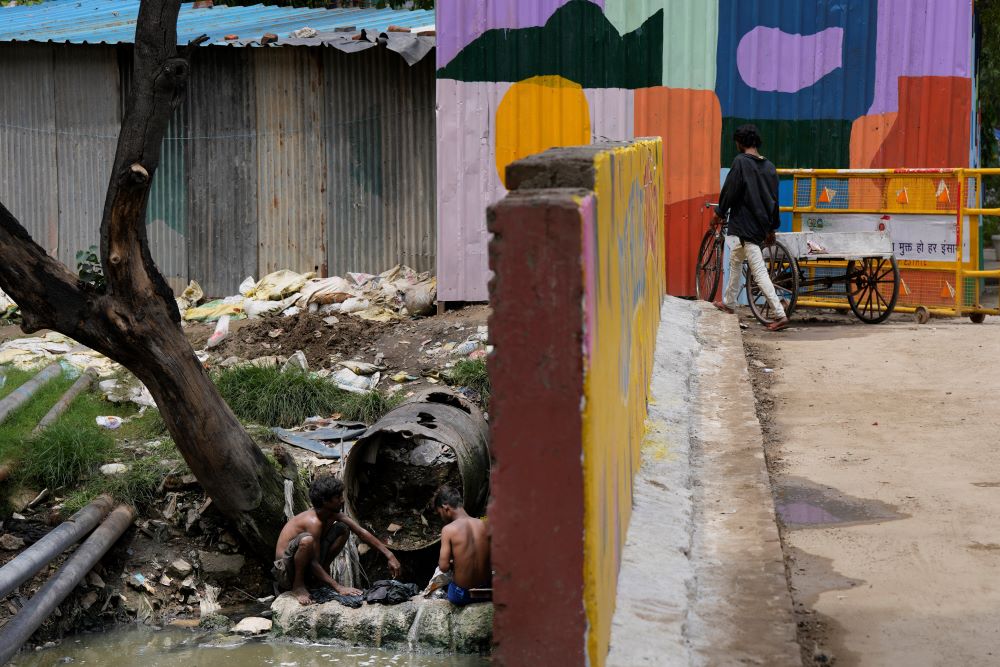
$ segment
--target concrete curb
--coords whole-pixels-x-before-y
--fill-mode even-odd
[[[643,453],[643,464],[636,478],[633,515],[623,555],[608,665],[799,665],[801,661],[762,442],[737,319],[720,313],[704,303],[668,298],[664,301],[652,387],[648,434]]]

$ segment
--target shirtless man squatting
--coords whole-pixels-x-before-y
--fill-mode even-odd
[[[330,474],[316,478],[308,491],[313,508],[299,514],[290,519],[283,528],[276,544],[274,566],[271,572],[281,591],[291,591],[301,604],[306,605],[312,603],[307,584],[315,587],[325,584],[341,595],[360,595],[362,591],[339,584],[330,574],[330,565],[346,544],[350,531],[386,557],[391,575],[395,580],[400,574],[400,564],[388,547],[344,513],[344,483]]]
[[[463,606],[473,602],[468,589],[491,587],[490,539],[486,526],[481,520],[472,517],[465,511],[462,495],[450,487],[444,486],[438,492],[434,501],[435,510],[445,523],[441,536],[441,548],[438,565],[441,572],[452,572],[452,579],[448,587],[448,599],[454,605]]]

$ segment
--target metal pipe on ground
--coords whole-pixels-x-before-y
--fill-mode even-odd
[[[37,434],[52,424],[60,416],[66,411],[77,396],[89,387],[92,382],[97,378],[97,370],[91,367],[86,369],[74,383],[57,402],[45,415],[39,422],[33,430],[32,435]]]
[[[132,508],[123,505],[117,507],[65,563],[8,623],[0,629],[0,664],[6,664],[41,624],[67,596],[79,582],[122,535],[132,522],[135,513]]]
[[[0,569],[0,600],[42,569],[54,558],[76,543],[92,530],[111,511],[113,501],[107,494],[99,497],[44,536]]]
[[[348,511],[399,555],[406,552],[417,553],[435,545],[440,539],[441,522],[432,505],[433,497],[442,485],[450,485],[462,492],[466,510],[474,516],[484,511],[488,497],[490,464],[487,425],[482,413],[475,405],[461,395],[442,389],[432,389],[418,394],[386,414],[359,438],[349,452],[343,475]]]
[[[50,380],[58,376],[62,371],[61,366],[56,362],[46,367],[32,378],[9,394],[0,401],[0,424],[4,421],[9,415],[26,402],[45,384]]]

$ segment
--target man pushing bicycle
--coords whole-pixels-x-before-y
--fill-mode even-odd
[[[767,325],[768,330],[778,331],[788,326],[789,321],[771,280],[762,253],[761,244],[774,244],[774,235],[780,224],[778,194],[778,178],[775,166],[758,152],[762,141],[755,125],[747,124],[736,129],[733,137],[739,150],[723,186],[716,215],[722,218],[729,215],[726,243],[730,251],[730,272],[722,300],[712,302],[716,308],[730,314],[735,312],[742,275],[742,263],[746,261],[755,280],[776,316],[777,320]]]

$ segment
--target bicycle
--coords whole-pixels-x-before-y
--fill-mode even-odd
[[[728,222],[728,213],[725,221],[713,214],[709,226],[701,242],[696,267],[696,295],[698,299],[711,302],[715,299],[721,280],[723,269],[724,246]],[[718,204],[710,203],[705,203],[706,210],[710,210]]]
[[[725,221],[714,215],[701,243],[696,268],[696,298],[711,302],[716,299],[723,273],[723,260],[729,217],[728,212]],[[800,277],[797,263],[783,243],[775,241],[762,247],[762,254],[772,283],[785,311],[786,317],[790,317],[797,304]],[[749,271],[745,261],[742,266],[747,302],[756,320],[766,325],[776,321],[776,316]],[[715,208],[716,203],[705,203],[706,210]]]

